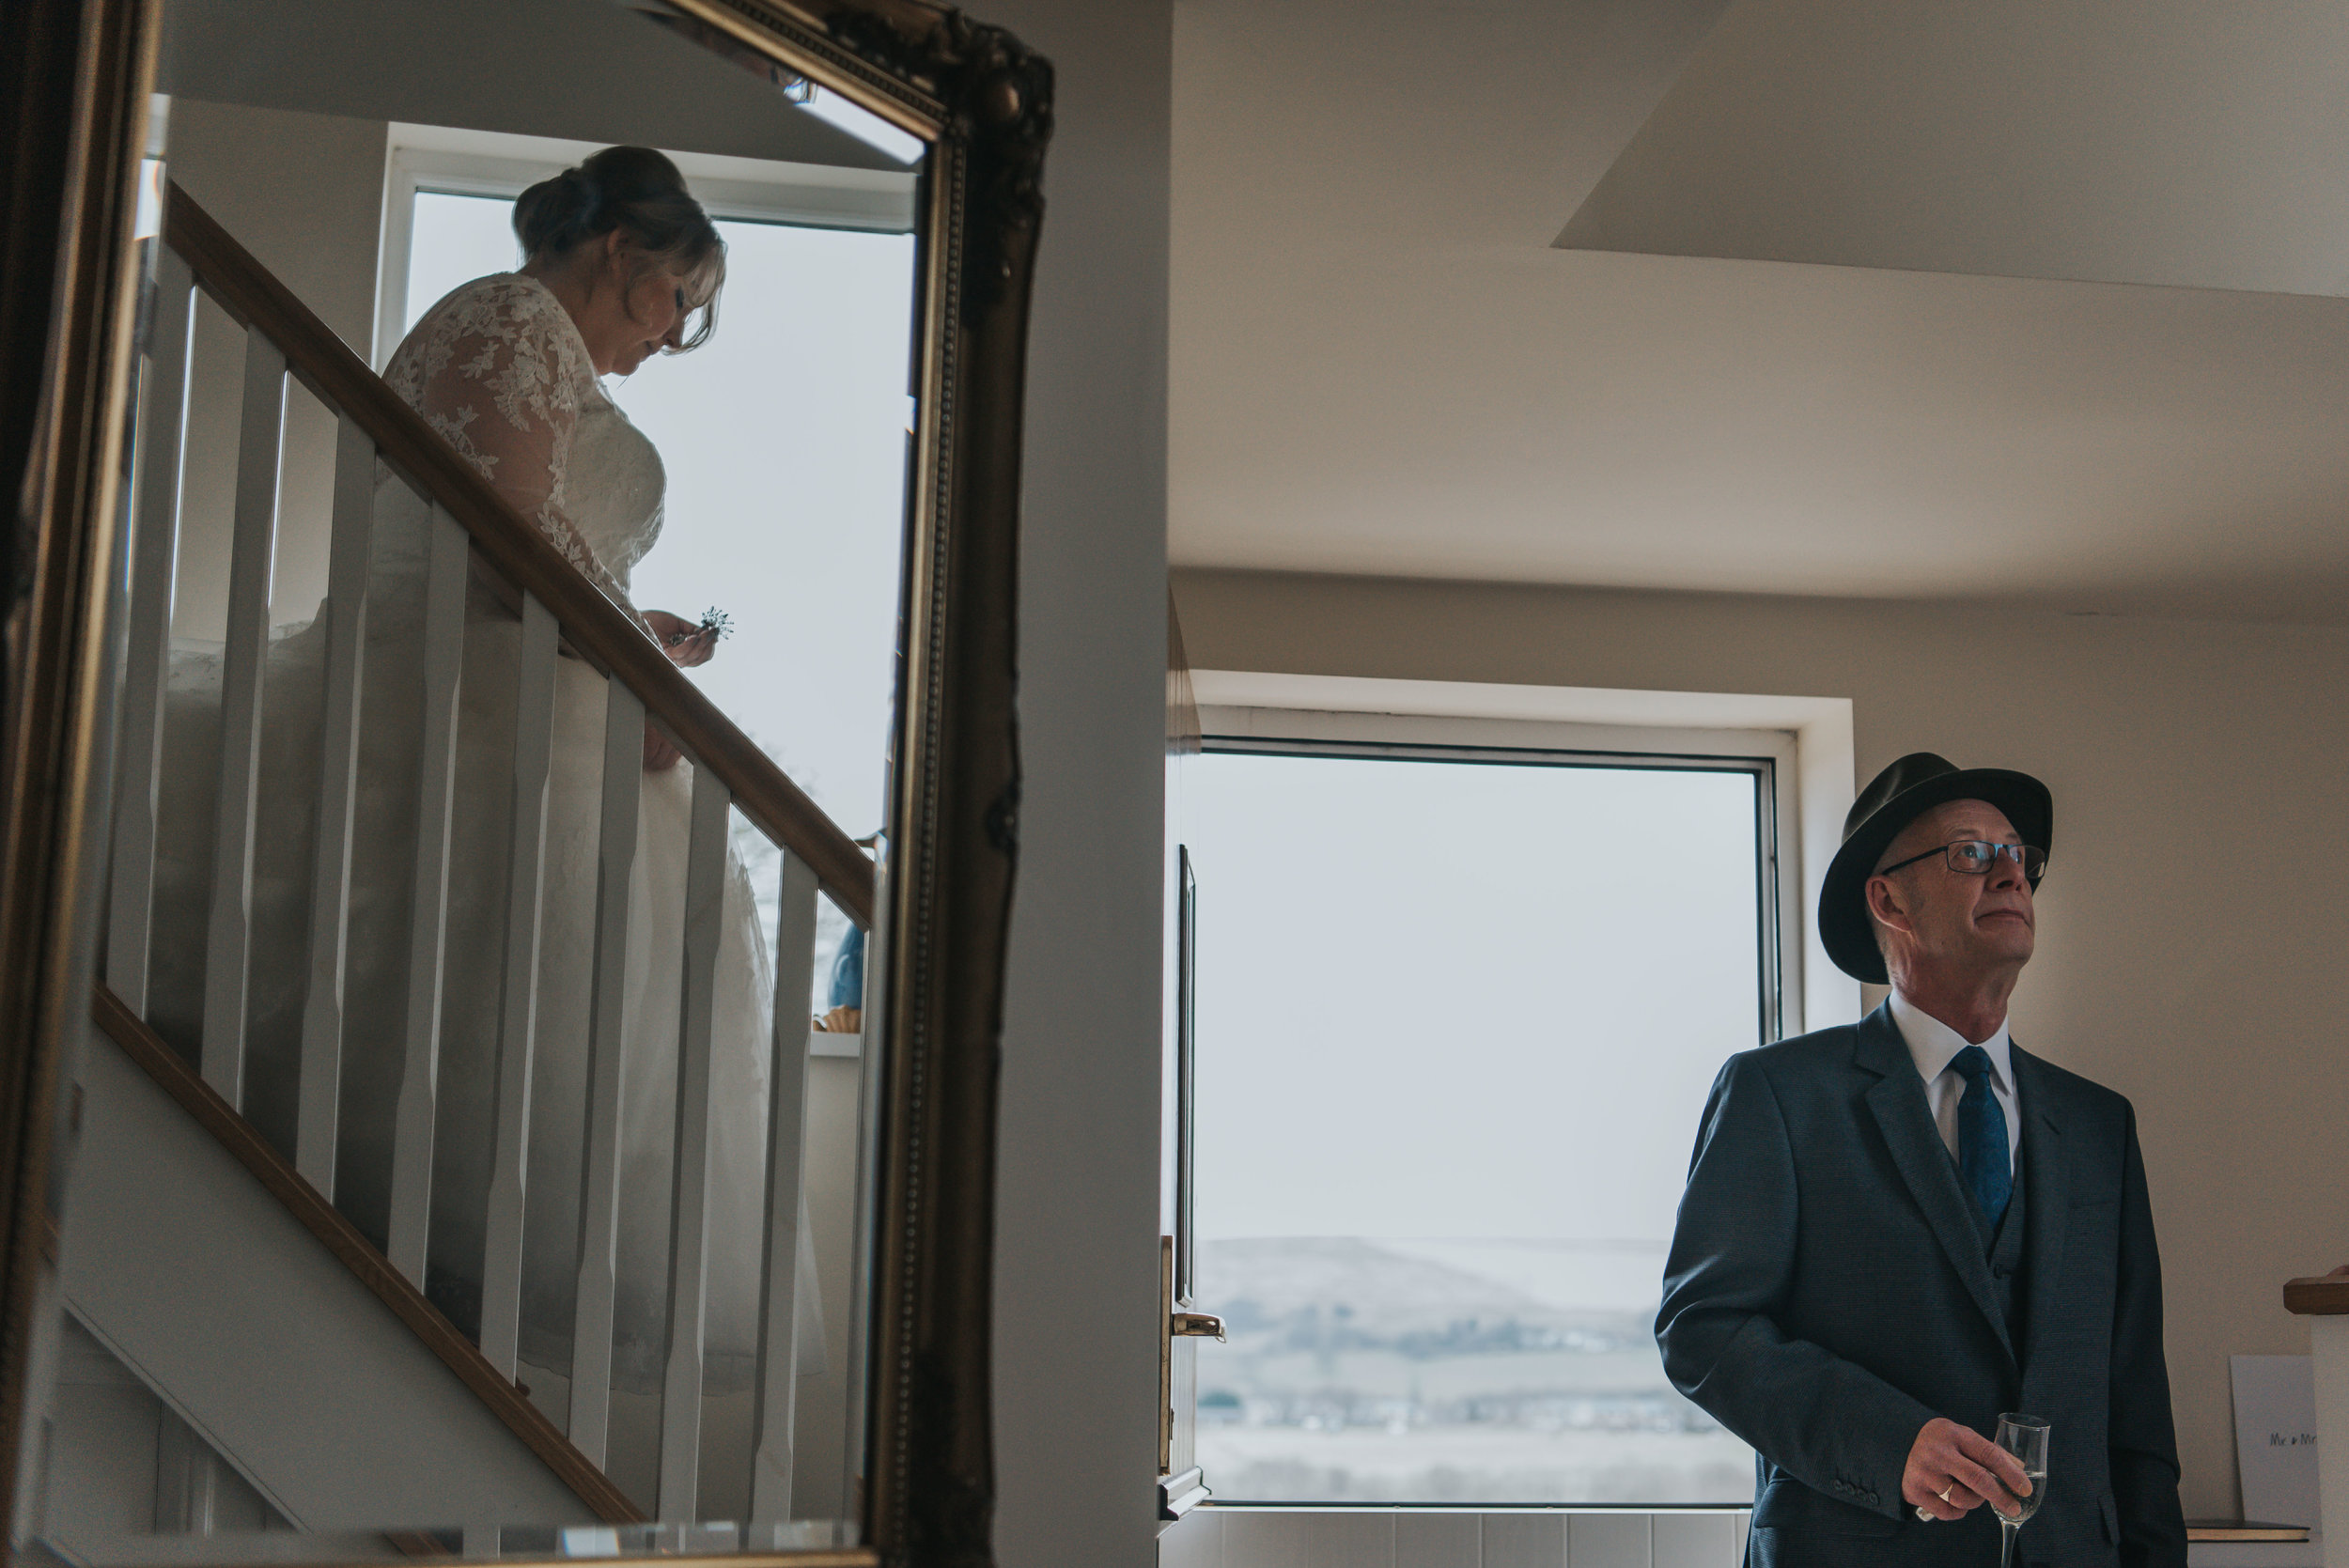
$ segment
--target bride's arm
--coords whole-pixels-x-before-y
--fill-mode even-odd
[[[580,414],[578,350],[559,306],[535,287],[490,287],[463,304],[429,345],[413,401],[429,423],[592,584],[658,643],[660,639],[580,534],[565,505],[564,479]]]

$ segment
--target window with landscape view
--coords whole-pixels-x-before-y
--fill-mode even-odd
[[[1553,753],[1210,741],[1185,768],[1180,829],[1197,876],[1196,1307],[1225,1319],[1229,1343],[1198,1342],[1198,1459],[1219,1500],[1701,1504],[1750,1498],[1751,1452],[1668,1384],[1651,1334],[1667,1244],[1705,1094],[1725,1058],[1776,1034],[1772,766],[1766,758],[1607,757]]]

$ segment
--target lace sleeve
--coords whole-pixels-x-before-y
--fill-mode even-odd
[[[585,390],[594,384],[584,349],[559,303],[539,285],[519,276],[504,274],[467,285],[434,307],[402,344],[386,371],[386,380],[522,517],[532,520],[576,570],[649,632],[625,592],[586,542],[568,515],[563,486]]]

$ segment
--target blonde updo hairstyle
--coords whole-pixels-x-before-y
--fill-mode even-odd
[[[689,192],[677,168],[664,154],[646,147],[614,146],[598,152],[578,165],[527,189],[515,202],[512,223],[528,264],[559,264],[580,246],[619,230],[637,254],[630,285],[655,268],[670,267],[686,275],[689,307],[700,316],[675,351],[684,352],[704,344],[713,331],[717,300],[724,280],[725,246],[712,222]]]

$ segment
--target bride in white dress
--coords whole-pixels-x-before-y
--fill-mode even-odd
[[[427,312],[392,357],[385,379],[592,582],[688,666],[712,657],[718,630],[630,604],[629,572],[660,536],[665,476],[657,450],[605,395],[599,379],[695,346],[708,334],[724,265],[722,241],[664,156],[616,147],[523,194],[514,214],[527,264],[460,287]],[[347,1023],[336,1203],[381,1246],[388,1231],[391,1137],[402,1064],[410,891],[416,819],[425,507],[403,482],[381,473],[371,575],[345,1011]],[[475,580],[465,629],[427,1293],[469,1333],[478,1327],[494,1102],[519,622]],[[524,1230],[521,1376],[558,1422],[565,1420],[577,1262],[606,682],[583,662],[561,660],[548,825]],[[632,952],[627,993],[610,1472],[648,1504],[664,1346],[686,848],[692,768],[648,727],[631,903]],[[291,1155],[325,639],[321,620],[276,635],[265,673],[264,773],[254,886],[246,1114]],[[705,1388],[718,1411],[749,1384],[755,1328],[772,981],[753,893],[739,860],[729,854],[718,990]],[[202,1016],[203,939],[218,742],[220,662],[214,650],[175,650],[165,777],[196,786],[170,792],[158,869],[158,930],[150,1021],[192,1056]],[[821,1362],[812,1300],[799,1339]]]

